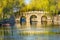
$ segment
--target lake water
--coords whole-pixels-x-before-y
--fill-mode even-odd
[[[0,27],[0,40],[60,40],[60,26],[59,25],[55,25],[51,24],[52,25],[46,25],[46,22],[45,24],[41,24],[41,27],[39,28],[35,28],[37,27],[35,22],[34,24],[33,22],[33,24],[29,26],[32,28],[27,28],[26,30],[26,25],[20,25],[20,27],[16,26],[18,25],[10,26],[4,26]],[[28,34],[24,34],[24,36],[22,32],[22,34],[19,34],[23,31],[29,31],[27,32],[32,31],[40,31],[38,32],[42,31],[45,32],[43,31],[48,31],[49,33],[47,34],[41,33],[43,34],[30,34],[32,33]],[[53,32],[51,33],[49,32]],[[55,33],[57,34],[54,34]]]

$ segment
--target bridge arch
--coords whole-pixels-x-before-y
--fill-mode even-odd
[[[26,17],[25,16],[21,16],[20,20],[20,24],[23,24],[21,23],[25,24],[26,22]]]
[[[32,24],[32,22],[37,22],[36,18],[37,20],[37,16],[35,15],[31,15],[30,18],[30,24]]]
[[[41,17],[41,21],[47,21],[47,16],[44,15]]]

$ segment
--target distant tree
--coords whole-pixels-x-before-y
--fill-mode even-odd
[[[60,11],[58,11],[58,14],[60,14]]]

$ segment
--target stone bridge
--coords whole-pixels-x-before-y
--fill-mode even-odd
[[[22,17],[16,18],[20,21],[21,18],[25,18],[25,19],[27,26],[29,26],[31,21],[35,21],[39,23],[37,24],[40,25],[42,20],[48,21],[51,21],[51,17],[47,16],[46,14],[50,13],[49,12],[41,11],[31,11],[27,12],[23,12],[21,16]],[[42,18],[43,18],[44,19],[42,19]]]
[[[37,21],[37,22],[41,22],[43,20],[41,20],[43,16],[48,17],[46,14],[49,12],[37,11],[32,11],[30,12],[23,12],[23,16],[26,17],[26,22],[29,23],[30,23],[31,19]],[[33,19],[31,18],[34,18],[34,16],[37,18]]]

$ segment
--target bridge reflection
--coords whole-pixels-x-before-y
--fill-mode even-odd
[[[48,25],[48,27],[52,25],[59,26],[60,24],[59,25],[56,21],[56,23],[52,23],[51,21],[43,21],[41,22],[33,21],[30,23],[22,23],[22,26],[20,23],[16,24],[18,23],[15,24],[18,29],[24,29],[35,28],[35,29],[40,28],[47,27]]]
[[[58,26],[56,27],[56,26],[53,26],[54,24],[50,22],[47,22],[45,21],[45,22],[41,22],[41,23],[40,22],[32,22],[32,24],[28,23],[25,24],[25,23],[22,23],[22,25],[20,23],[17,23],[14,26],[3,26],[0,28],[0,40],[20,40],[21,39],[21,40],[25,40],[26,39],[26,40],[31,40],[32,39],[32,40],[34,40],[35,38],[32,38],[33,37],[35,36],[37,38],[38,37],[38,40],[40,40],[40,39],[42,40],[45,39],[46,36],[46,40],[48,40],[48,38],[47,37],[49,37],[50,38],[50,36],[49,36],[50,34],[49,35],[46,35],[46,34],[41,34],[41,36],[38,36],[38,35],[40,35],[40,34],[38,34],[38,32],[42,32],[43,31],[43,32],[57,32],[57,33],[60,32],[59,30],[60,30],[60,27]],[[34,33],[34,32],[37,33],[38,35],[35,35],[33,36],[33,34],[32,33]],[[27,34],[25,34],[26,32],[30,32],[28,35],[30,36],[27,36]],[[43,37],[42,35],[44,35]],[[24,36],[24,35],[26,35]],[[27,38],[27,37],[29,37]],[[23,33],[22,33],[23,32]],[[24,33],[24,34],[23,33]],[[31,35],[32,35],[32,36]],[[37,37],[36,36],[37,36]],[[31,39],[30,38],[31,38]]]

